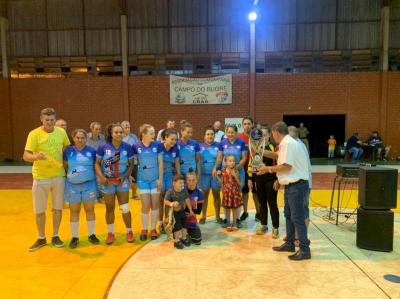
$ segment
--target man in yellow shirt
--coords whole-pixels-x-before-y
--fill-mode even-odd
[[[32,172],[33,178],[32,194],[34,210],[36,217],[36,223],[39,237],[35,243],[29,248],[29,251],[34,251],[46,245],[45,226],[48,192],[52,192],[53,230],[52,244],[56,247],[62,247],[65,245],[58,236],[58,232],[61,221],[63,204],[65,177],[65,173],[62,156],[64,148],[70,144],[67,134],[63,129],[55,127],[56,115],[54,108],[46,108],[41,111],[40,119],[43,124],[29,133],[23,156],[23,159],[28,162],[33,162]]]

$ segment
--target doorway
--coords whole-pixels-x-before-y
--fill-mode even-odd
[[[317,157],[327,157],[328,146],[327,141],[330,135],[334,135],[337,143],[336,149],[345,142],[345,129],[346,115],[342,114],[330,114],[328,115],[283,115],[283,121],[289,126],[294,126],[299,127],[299,124],[302,122],[309,132],[308,138],[310,150],[310,156],[314,158]]]

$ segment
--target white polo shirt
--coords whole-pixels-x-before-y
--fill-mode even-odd
[[[305,153],[308,159],[307,158],[308,164],[308,169],[309,177],[308,181],[309,185],[309,189],[312,189],[312,170],[311,163],[309,157],[309,153],[307,148],[303,141],[299,138],[295,140],[299,143],[302,149]]]
[[[308,167],[309,159],[308,154],[306,154],[302,148],[300,143],[294,139],[288,134],[282,140],[279,145],[278,158],[277,165],[286,164],[292,166],[291,171],[279,172],[277,174],[278,180],[281,185],[287,185],[296,182],[301,179],[304,180],[309,180],[309,165]]]

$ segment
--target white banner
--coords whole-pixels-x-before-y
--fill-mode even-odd
[[[227,75],[204,78],[194,78],[174,76],[170,75],[170,104],[179,105],[188,105],[219,104],[232,104],[232,75]]]
[[[242,133],[243,131],[242,123],[243,119],[243,118],[225,118],[225,129],[227,125],[236,125],[236,126],[238,129],[238,133]]]

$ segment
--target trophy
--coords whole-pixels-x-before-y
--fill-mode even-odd
[[[263,155],[265,147],[266,141],[266,139],[263,134],[262,130],[256,128],[251,131],[249,142],[249,147],[250,155],[252,159],[251,165],[249,165],[249,169],[251,166],[251,172],[256,173],[260,167],[263,163]]]

